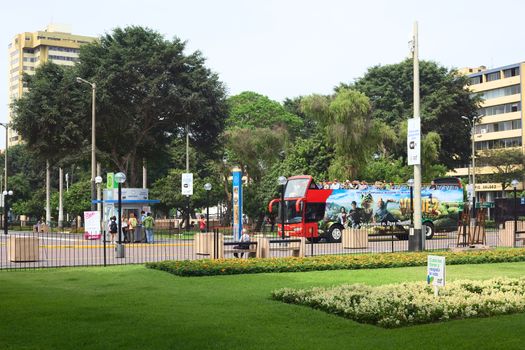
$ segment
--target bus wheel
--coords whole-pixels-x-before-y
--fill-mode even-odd
[[[428,240],[433,238],[435,232],[433,223],[429,222],[424,222],[423,225],[425,229],[425,236]]]
[[[336,224],[330,227],[327,238],[327,241],[331,243],[337,242],[341,242],[342,232],[344,228],[340,225]]]

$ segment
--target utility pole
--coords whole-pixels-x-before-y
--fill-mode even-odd
[[[189,125],[190,124],[186,123],[186,173],[189,173]],[[189,231],[190,227],[190,197],[188,194],[186,197],[187,206],[186,231]]]
[[[46,225],[50,226],[51,224],[51,217],[50,198],[50,167],[49,160],[46,160]]]
[[[63,168],[59,166],[59,203],[58,222],[58,226],[59,228],[63,228]]]

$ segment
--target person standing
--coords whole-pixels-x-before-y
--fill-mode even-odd
[[[206,220],[204,219],[204,215],[201,215],[199,219],[199,228],[201,233],[205,233],[206,231]]]
[[[134,213],[130,213],[130,217],[128,221],[128,233],[130,240],[136,243],[141,242],[137,234],[136,236],[136,228],[138,223]]]
[[[143,223],[144,219],[147,217],[145,212],[143,209],[141,212],[140,220],[138,220],[138,224],[136,229],[136,233],[139,238],[139,241],[144,242],[146,241],[146,236],[145,229]]]
[[[113,216],[110,219],[109,230],[111,237],[111,243],[115,243],[115,238],[118,231],[118,227],[116,222],[116,218],[117,217]]]
[[[153,228],[154,224],[154,220],[150,212],[149,214],[148,212],[143,221],[143,225],[146,235],[146,242],[152,244],[150,243],[154,243]]]
[[[128,220],[123,216],[121,219],[121,226],[123,238],[124,242],[130,243],[129,242],[131,241],[129,236],[128,227]]]

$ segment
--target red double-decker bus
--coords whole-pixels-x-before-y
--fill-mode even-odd
[[[375,226],[381,229],[389,227],[399,239],[406,239],[412,213],[410,198],[410,186],[402,185],[387,189],[378,189],[372,186],[366,189],[324,189],[317,185],[311,176],[303,175],[288,178],[284,191],[284,203],[279,199],[272,200],[268,205],[271,213],[274,205],[278,203],[280,209],[284,204],[284,232],[285,236],[305,237],[310,240],[316,241],[323,237],[329,242],[340,242],[342,235],[342,231],[346,227]],[[453,182],[446,184],[433,184],[422,189],[422,220],[425,230],[427,239],[433,238],[435,230],[443,231],[456,229],[460,214],[463,209],[463,190],[461,185]],[[280,236],[282,230],[280,210],[277,219]]]

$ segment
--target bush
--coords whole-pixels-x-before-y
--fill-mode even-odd
[[[525,278],[517,279],[499,278],[485,281],[455,281],[442,288],[438,297],[433,296],[433,287],[423,282],[417,282],[387,285],[375,287],[358,284],[338,286],[327,288],[293,289],[286,288],[272,292],[272,297],[283,302],[304,305],[348,318],[363,323],[367,323],[390,328],[455,319],[491,316],[521,312],[525,311]]]
[[[427,264],[427,256],[430,252],[419,252],[415,253],[393,253],[334,255],[330,255],[301,258],[286,257],[288,258],[226,259],[210,260],[210,259],[175,261],[150,262],[146,264],[147,267],[166,271],[181,276],[203,276],[260,273],[275,272],[297,272],[323,270],[359,269],[423,266]],[[463,252],[440,252],[440,255],[445,256],[449,265],[462,264],[472,264],[525,261],[525,249],[521,248],[503,249],[485,251]]]

